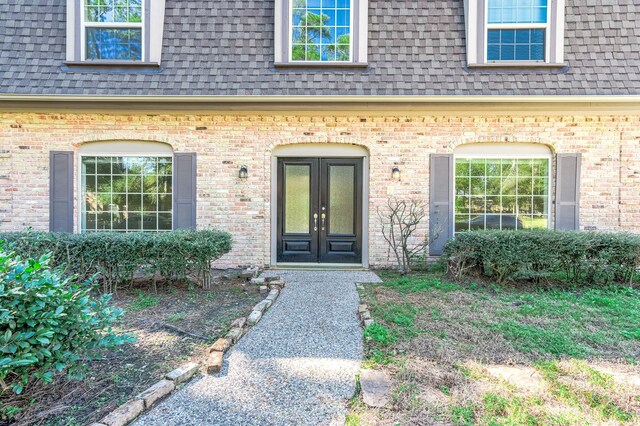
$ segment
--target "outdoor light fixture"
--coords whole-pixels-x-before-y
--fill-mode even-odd
[[[392,170],[392,179],[396,181],[399,181],[401,176],[401,173],[399,168],[398,167],[394,167]]]
[[[239,174],[239,178],[243,180],[246,180],[248,177],[248,170],[247,166],[243,165],[240,167]]]

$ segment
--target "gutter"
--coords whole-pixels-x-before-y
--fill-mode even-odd
[[[468,104],[551,103],[583,103],[606,104],[610,103],[625,104],[640,104],[640,95],[596,95],[504,96],[496,95],[480,96],[476,95],[470,96],[459,95],[455,96],[369,96],[365,95],[357,96],[148,96],[144,95],[134,96],[50,95],[12,95],[0,94],[0,102],[121,102],[144,103],[172,103],[213,104],[217,103],[238,104],[248,103],[259,104],[277,103],[286,104],[305,104],[339,103],[398,104],[402,103],[415,104],[456,104],[463,103]]]

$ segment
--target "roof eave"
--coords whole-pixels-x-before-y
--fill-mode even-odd
[[[119,102],[148,103],[206,103],[210,104],[225,103],[278,103],[282,104],[319,103],[367,103],[371,104],[396,103],[414,103],[431,104],[450,103],[482,104],[489,103],[497,104],[520,103],[618,103],[627,104],[640,103],[640,95],[525,95],[521,96],[513,95],[493,95],[421,96],[398,96],[394,95],[380,96],[373,95],[347,96],[173,96],[81,95],[38,95],[0,94],[0,102]]]

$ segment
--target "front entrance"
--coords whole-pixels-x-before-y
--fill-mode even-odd
[[[362,263],[362,158],[279,158],[277,166],[278,171],[277,216],[277,262]]]

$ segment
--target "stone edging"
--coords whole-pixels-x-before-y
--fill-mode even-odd
[[[358,312],[357,314],[361,324],[363,326],[364,330],[375,323],[370,313],[369,308],[366,304],[362,303],[358,307]],[[356,286],[358,290],[364,290],[364,285],[361,283],[357,283]]]
[[[264,278],[258,276],[260,272],[258,268],[246,269],[239,277],[250,279],[251,284],[260,285],[260,295],[266,295],[265,299],[255,305],[250,315],[246,318],[242,317],[233,321],[230,329],[226,336],[219,339],[208,348],[209,355],[205,363],[207,374],[212,374],[220,372],[223,363],[224,355],[248,330],[252,326],[258,323],[267,309],[275,302],[285,285],[284,281],[278,276]],[[150,409],[156,402],[164,398],[193,377],[199,371],[201,364],[194,362],[189,362],[168,373],[164,378],[139,394],[133,399],[121,405],[98,422],[92,424],[89,426],[124,426],[130,423],[145,411]]]
[[[362,325],[364,329],[368,328],[370,325],[374,324],[374,320],[371,316],[368,306],[365,304],[360,304],[358,308],[358,315]]]

